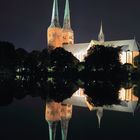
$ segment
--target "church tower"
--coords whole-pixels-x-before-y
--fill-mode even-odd
[[[51,24],[48,29],[47,33],[48,47],[53,48],[62,47],[62,30],[60,26],[59,19],[58,4],[58,0],[54,0],[53,5],[52,15]]]
[[[63,34],[63,44],[74,44],[74,33],[71,27],[70,16],[70,15],[69,0],[66,0],[65,9],[64,15],[63,28],[62,30]]]
[[[100,43],[104,43],[105,39],[103,31],[102,23],[101,21],[100,31],[98,36],[98,40]]]

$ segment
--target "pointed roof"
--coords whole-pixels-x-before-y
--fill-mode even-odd
[[[52,15],[51,24],[50,26],[55,27],[60,27],[59,21],[59,17],[58,6],[58,0],[54,0],[53,5]]]
[[[104,36],[102,23],[101,21],[100,31],[98,37],[98,38],[99,41],[103,41],[104,43]]]
[[[70,15],[69,1],[70,0],[66,0],[65,9],[64,15],[63,28],[66,29],[71,29]]]
[[[103,28],[102,23],[101,21],[100,30],[99,34],[103,34]]]
[[[103,107],[99,107],[97,110],[96,115],[97,115],[99,128],[100,128],[101,122],[101,120],[103,116]]]

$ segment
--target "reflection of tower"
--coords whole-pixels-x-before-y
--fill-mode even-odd
[[[70,118],[71,120],[72,114],[72,105],[66,105],[62,104],[61,109],[61,126],[62,140],[66,140],[67,138],[68,128]]]
[[[100,128],[101,122],[101,120],[103,116],[103,107],[98,107],[96,114],[97,115],[99,128]]]
[[[104,43],[105,39],[103,31],[102,23],[101,22],[100,31],[98,37],[98,41],[100,41],[100,43]]]
[[[63,44],[74,44],[74,34],[72,29],[71,29],[70,14],[69,4],[69,0],[66,0],[65,9],[64,17],[63,26],[63,31],[62,29],[63,35]]]
[[[61,104],[59,103],[54,102],[50,102],[46,104],[46,106],[45,117],[48,123],[49,127],[49,134],[50,140],[55,140],[56,130],[57,124],[58,122],[61,118],[60,114],[61,112]]]
[[[49,139],[51,140],[55,140],[56,132],[57,123],[59,122],[56,121],[48,121],[49,129]]]

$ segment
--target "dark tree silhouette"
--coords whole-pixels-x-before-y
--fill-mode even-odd
[[[60,73],[68,71],[76,67],[76,66],[79,62],[80,61],[71,54],[73,53],[68,52],[62,48],[57,48],[51,52],[50,57],[50,63],[51,67],[53,67],[55,71],[56,72]]]
[[[140,71],[140,54],[134,58],[134,65],[137,66],[138,70],[139,73]]]
[[[16,62],[17,67],[21,68],[25,67],[25,62],[28,56],[28,52],[25,50],[21,48],[17,48],[19,49],[16,49],[16,56],[17,64]]]
[[[15,47],[14,46],[12,43],[4,42],[0,42],[0,80],[4,79],[2,78],[7,79],[11,78],[9,77],[13,78],[11,77],[15,76],[16,59]]]
[[[47,75],[48,69],[50,62],[50,54],[48,50],[49,49],[43,49],[41,53],[40,54],[39,58],[40,62],[39,66],[40,68],[41,74],[45,76]]]
[[[119,55],[121,51],[121,47],[114,48],[112,47],[106,47],[102,45],[94,45],[96,46],[92,46],[88,51],[88,53],[86,57],[85,58],[85,62],[86,70],[91,71],[112,71],[117,69],[120,68],[121,64],[120,62]]]
[[[93,100],[91,100],[94,105],[97,106],[110,105],[115,104],[119,104],[120,102],[118,96],[118,95],[121,85],[120,83],[112,83],[112,81],[92,81],[94,82],[89,82],[85,84],[85,94],[86,94]]]

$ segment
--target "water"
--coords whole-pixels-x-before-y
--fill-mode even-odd
[[[103,112],[103,116],[101,120],[100,129],[99,127],[96,109],[92,111],[90,111],[88,107],[83,107],[73,106],[72,109],[72,115],[69,119],[69,123],[68,134],[67,139],[70,140],[76,139],[80,140],[91,139],[104,139],[108,140],[115,139],[134,139],[134,140],[139,138],[140,120],[140,112],[138,108],[135,112],[124,112],[108,110],[104,110]],[[45,117],[46,111],[46,103],[49,104],[45,100],[40,97],[32,97],[28,95],[26,97],[19,100],[14,98],[12,102],[11,103],[6,105],[6,104],[0,107],[0,139],[3,140],[12,140],[10,139],[19,140],[31,139],[38,140],[49,140],[49,135],[48,122],[47,122]],[[62,138],[61,133],[61,129],[60,120],[57,125],[56,140],[61,140]]]

